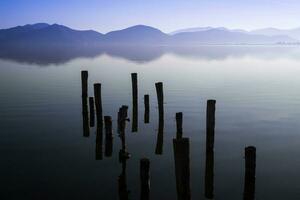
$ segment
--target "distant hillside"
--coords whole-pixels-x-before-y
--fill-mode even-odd
[[[90,45],[94,43],[99,43],[104,34],[99,33],[95,31],[87,30],[89,31],[80,31],[71,29],[65,26],[60,25],[56,24],[51,25],[45,24],[36,24],[30,25],[21,26],[9,29],[0,30],[0,41],[2,44],[21,45]]]
[[[104,36],[104,40],[106,44],[119,44],[128,45],[132,44],[145,45],[159,45],[163,44],[167,41],[170,36],[166,34],[159,30],[152,27],[142,25],[139,25],[131,27],[122,30],[114,31],[108,33]]]
[[[247,31],[239,29],[228,29],[224,27],[198,27],[194,28],[190,28],[177,30],[170,33],[170,35],[174,35],[179,33],[194,32],[198,32],[212,30],[220,30],[232,32],[238,32],[247,33]]]
[[[267,36],[263,35],[251,34],[240,32],[235,32],[229,31],[225,29],[209,29],[211,30],[196,32],[186,32],[180,33],[173,35],[171,39],[170,44],[190,45],[213,44],[273,44],[281,42],[285,42],[292,43],[298,41],[287,36]]]
[[[173,34],[167,34],[155,28],[143,25],[139,25],[120,30],[110,32],[106,34],[102,34],[91,30],[81,31],[72,29],[61,25],[55,24],[51,25],[43,23],[21,26],[8,29],[4,29],[0,30],[0,48],[3,47],[12,49],[16,47],[36,47],[71,46],[99,47],[108,46],[124,46],[133,45],[143,46],[190,45],[215,44],[273,44],[283,42],[294,43],[299,41],[288,36],[281,35],[275,36],[268,36],[261,34],[250,33],[240,30],[231,30],[224,28],[212,28],[208,27],[200,29],[186,30],[186,32],[180,32]]]
[[[250,32],[256,34],[260,34],[269,36],[273,36],[284,35],[300,40],[300,28],[290,29],[282,29],[270,28],[266,28],[264,29],[260,29],[252,31]]]

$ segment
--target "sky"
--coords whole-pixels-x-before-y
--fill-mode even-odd
[[[182,28],[199,27],[208,26],[234,28],[250,30],[268,27],[283,28],[291,28],[300,27],[300,0],[0,0],[0,28],[7,28],[19,25],[31,24],[41,22],[62,24],[72,28],[81,30],[92,29],[103,33],[128,27],[139,24],[149,25],[168,33]]]

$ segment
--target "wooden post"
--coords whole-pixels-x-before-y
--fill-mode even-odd
[[[215,125],[215,107],[216,101],[214,100],[209,100],[207,101],[206,122],[206,155],[205,176],[205,197],[208,199],[213,199],[214,197],[214,145]]]
[[[182,112],[178,112],[177,114],[176,112],[176,123],[177,131],[176,138],[178,139],[182,138],[182,134],[183,132],[182,128],[183,114]]]
[[[81,71],[81,75],[82,87],[82,98],[87,98],[88,96],[88,71]]]
[[[141,194],[140,199],[143,200],[149,200],[150,186],[150,163],[149,159],[145,158],[144,158],[140,160],[140,171],[141,189]]]
[[[81,71],[81,75],[82,89],[82,108],[83,126],[83,136],[85,137],[89,137],[89,125],[88,108],[88,104],[87,100],[88,94],[88,71]]]
[[[89,97],[89,101],[90,115],[90,127],[94,127],[95,123],[95,119],[94,104],[94,99],[93,97]]]
[[[158,104],[159,114],[159,119],[164,118],[164,107],[163,102],[164,104],[163,89],[163,83],[161,82],[157,82],[159,83],[155,83],[157,95]]]
[[[144,119],[144,123],[149,123],[150,119],[149,121],[150,117],[150,110],[149,99],[149,95],[147,94],[148,95],[144,95],[144,104],[145,108]]]
[[[137,132],[138,130],[138,86],[137,73],[133,73],[131,74],[132,84],[132,103],[133,107],[132,114],[132,132]]]
[[[245,148],[245,171],[244,190],[244,200],[254,200],[255,198],[255,179],[256,169],[256,148],[253,146],[249,146]]]
[[[126,149],[126,134],[125,136],[126,121],[128,120],[127,117],[128,106],[123,105],[119,110],[118,115],[118,128],[119,136],[121,140],[122,147],[119,153],[119,157],[121,160],[123,156],[125,160],[126,159],[129,158],[129,154]]]
[[[191,198],[190,185],[190,168],[189,147],[189,139],[187,138],[182,138],[180,139],[173,139],[174,158],[175,162],[175,172],[176,178],[177,198],[179,200],[190,200]]]
[[[102,117],[103,119],[102,112],[102,104],[101,89],[101,85],[100,83],[96,83],[94,84],[94,88],[95,104],[96,108],[97,124],[98,124],[102,125],[103,123]]]
[[[207,140],[208,140],[206,148],[212,148],[213,150],[214,143],[215,125],[215,107],[216,101],[214,100],[208,100],[207,103],[206,120],[206,132]]]
[[[107,157],[111,157],[112,155],[113,145],[112,140],[113,142],[112,129],[112,120],[110,116],[104,116],[105,132],[105,156]]]

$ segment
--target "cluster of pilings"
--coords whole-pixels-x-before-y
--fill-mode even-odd
[[[176,124],[176,136],[173,140],[173,146],[175,167],[176,187],[178,200],[191,200],[190,177],[190,142],[189,138],[183,136],[183,113],[179,112],[175,114]],[[82,104],[83,126],[83,137],[89,137],[89,127],[95,127],[95,110],[96,114],[97,129],[96,134],[96,160],[101,160],[103,157],[103,119],[102,110],[101,83],[94,83],[94,97],[88,97],[88,71],[81,71],[82,89]],[[214,199],[214,151],[215,129],[215,120],[216,100],[208,100],[206,112],[206,150],[205,173],[205,179],[204,194],[207,199]],[[121,140],[121,148],[119,152],[119,161],[122,166],[121,173],[118,179],[119,196],[120,200],[128,200],[130,192],[127,187],[126,170],[126,161],[131,157],[126,146],[126,122],[129,121],[127,114],[129,106],[123,105],[119,109],[117,122],[118,128],[118,133]],[[253,145],[245,148],[245,166],[244,187],[243,200],[255,200],[256,149]],[[156,146],[155,150],[155,154],[160,155],[163,153],[164,108],[163,82],[157,82],[155,85],[157,95],[159,120]],[[140,200],[150,200],[150,161],[147,157],[140,160],[140,183],[141,187]],[[138,84],[137,73],[131,73],[132,85],[132,132],[138,132]],[[113,139],[112,124],[112,116],[104,116],[105,136],[105,156],[109,158],[112,154]],[[150,119],[150,104],[149,95],[145,93],[144,98],[145,113],[144,114],[144,123],[149,123]],[[88,101],[89,103],[89,111],[88,108]]]

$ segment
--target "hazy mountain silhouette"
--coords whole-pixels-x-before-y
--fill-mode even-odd
[[[51,46],[56,45],[95,45],[95,43],[99,42],[103,36],[103,34],[91,30],[83,31],[74,30],[62,25],[55,24],[51,25],[41,23],[39,24],[20,26],[13,28],[8,29],[0,30],[0,41],[2,45],[7,45],[11,46],[16,45],[20,46],[25,45],[32,45],[36,46],[43,45]]]
[[[170,36],[166,34],[159,30],[152,27],[142,25],[138,25],[136,26],[130,27],[122,30],[109,32],[110,33],[105,34],[104,38],[105,44],[115,44],[119,45],[120,44],[129,45],[133,44],[140,45],[160,45],[165,44],[165,43],[168,39]]]
[[[282,42],[287,42],[291,43],[298,41],[288,36],[268,36],[248,33],[236,30],[229,30],[225,28],[209,28],[179,33],[171,35],[149,26],[139,25],[116,31],[113,31],[106,34],[102,34],[92,30],[82,31],[76,30],[57,24],[50,25],[48,24],[41,23],[39,24],[20,26],[13,28],[0,30],[0,47],[19,48],[36,46],[41,48],[47,46],[82,46],[95,47],[129,45],[133,46],[136,45],[142,46],[189,45],[218,44],[272,44]]]
[[[212,30],[220,30],[232,32],[236,32],[247,33],[247,31],[240,29],[228,29],[224,27],[211,27],[207,26],[209,27],[199,27],[191,28],[181,29],[171,32],[170,35],[174,35],[180,33],[194,32],[198,32]]]
[[[287,42],[292,43],[298,41],[287,36],[267,36],[263,35],[251,34],[240,32],[235,32],[229,31],[225,29],[210,29],[210,30],[195,32],[185,32],[176,34],[171,37],[169,44],[189,45],[218,44],[273,44],[281,42]]]
[[[264,29],[260,29],[251,31],[250,33],[265,35],[270,36],[284,35],[300,40],[300,28],[290,29],[282,29],[270,28],[266,28]]]

